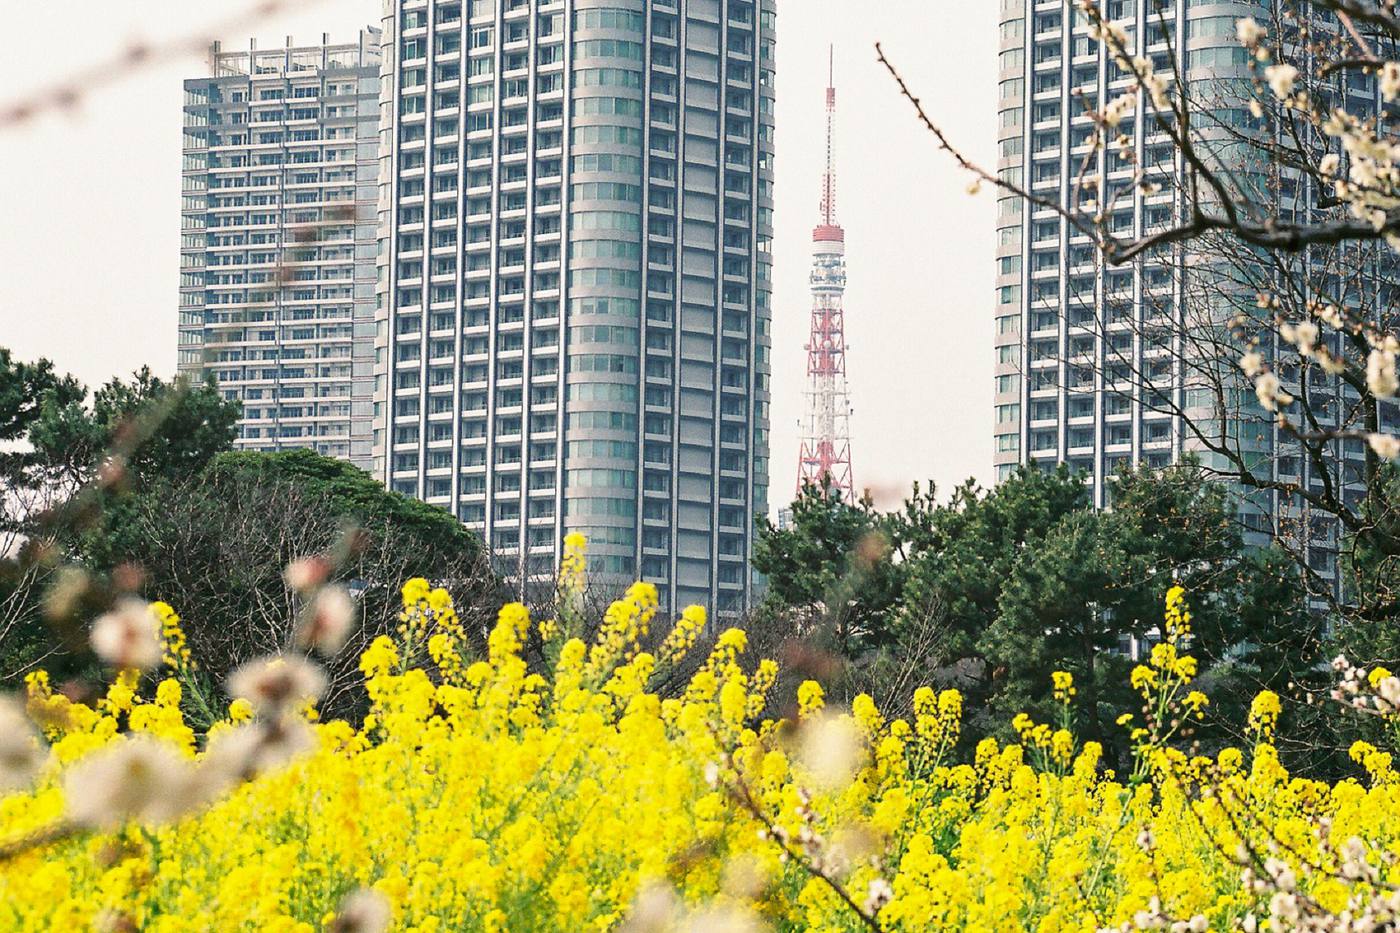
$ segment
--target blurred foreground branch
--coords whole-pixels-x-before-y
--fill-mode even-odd
[[[113,84],[147,68],[203,53],[212,41],[222,36],[244,32],[263,19],[317,3],[323,0],[258,0],[235,15],[194,32],[165,42],[154,42],[136,39],[115,54],[52,84],[0,105],[0,131],[11,129],[28,123],[48,112],[70,112],[97,89]]]

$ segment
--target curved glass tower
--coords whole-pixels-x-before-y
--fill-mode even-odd
[[[615,581],[640,577],[657,584],[663,604],[737,610],[749,601],[753,515],[766,509],[772,199],[773,0],[392,0],[385,5],[382,83],[378,383],[383,429],[376,438],[377,466],[391,487],[449,508],[487,540],[504,574],[525,584],[551,581],[562,537],[572,530],[588,536],[591,570]]]

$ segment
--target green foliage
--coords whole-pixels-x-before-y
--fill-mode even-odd
[[[27,437],[49,469],[76,482],[87,482],[110,450],[121,450],[128,488],[193,476],[220,452],[231,449],[241,411],[239,402],[222,398],[212,380],[197,386],[180,379],[167,383],[143,368],[129,381],[114,378],[94,393],[90,406],[83,396],[47,406],[31,427]]]
[[[790,527],[780,529],[760,515],[753,559],[754,568],[768,577],[769,596],[776,604],[820,613],[832,640],[844,652],[854,652],[889,642],[891,634],[886,620],[902,593],[904,568],[892,559],[892,549],[898,545],[898,521],[876,512],[869,500],[847,503],[837,490],[808,486],[793,504]]]
[[[128,381],[114,378],[94,394],[89,405],[84,394],[61,405],[47,405],[26,436],[33,447],[42,481],[50,485],[55,507],[38,518],[35,529],[51,537],[92,570],[108,571],[120,561],[120,552],[129,548],[136,498],[198,475],[219,453],[232,449],[241,410],[239,402],[222,398],[212,381],[197,386],[180,379],[166,383],[144,367]]]
[[[977,642],[993,670],[993,708],[1001,715],[1032,706],[1048,712],[1043,672],[1052,666],[1071,671],[1079,685],[1084,729],[1103,737],[1114,710],[1130,708],[1134,699],[1126,687],[1127,657],[1118,650],[1131,644],[1146,645],[1160,635],[1160,595],[1176,583],[1191,593],[1196,618],[1190,651],[1205,665],[1229,665],[1235,679],[1249,680],[1232,693],[1248,695],[1308,670],[1319,658],[1320,642],[1288,636],[1310,630],[1299,621],[1308,619],[1298,572],[1275,552],[1246,550],[1225,487],[1207,478],[1190,462],[1169,469],[1124,471],[1115,478],[1111,511],[1075,510],[1061,517],[1014,562],[999,598],[997,618]],[[1286,657],[1275,652],[1268,659],[1276,666],[1264,671],[1262,646],[1275,647],[1281,639],[1296,651]]]
[[[1052,706],[1047,673],[1056,669],[1071,671],[1080,689],[1081,729],[1099,740],[1109,735],[1108,711],[1131,708],[1123,647],[1148,644],[1160,634],[1162,594],[1176,582],[1188,588],[1195,610],[1194,654],[1249,695],[1262,686],[1281,686],[1312,671],[1320,656],[1319,622],[1307,611],[1297,569],[1277,551],[1246,549],[1225,486],[1209,480],[1194,462],[1173,467],[1123,471],[1114,478],[1112,509],[1095,510],[1082,479],[1062,467],[1050,473],[1024,468],[990,490],[965,482],[944,504],[917,487],[900,511],[884,514],[809,490],[794,506],[792,527],[783,533],[763,525],[754,564],[769,576],[769,606],[803,609],[844,596],[862,623],[860,641],[836,649],[851,661],[879,646],[917,642],[933,647],[920,666],[938,671],[968,695],[972,719],[991,729],[1023,709],[1045,717]],[[940,630],[935,637],[909,637],[926,625],[932,611]],[[884,548],[861,550],[861,542],[877,535]]]
[[[1340,645],[1356,663],[1377,663],[1392,667],[1400,666],[1400,464],[1382,461],[1371,478],[1366,497],[1359,510],[1363,524],[1348,535],[1344,544],[1342,565],[1357,601],[1357,623],[1339,638]]]
[[[977,655],[979,639],[998,617],[1001,591],[1028,544],[1043,538],[1066,514],[1090,509],[1091,504],[1085,484],[1062,466],[1050,473],[1024,469],[987,491],[970,480],[955,489],[948,505],[937,504],[932,487],[922,496],[916,486],[914,495],[905,505],[900,525],[908,539],[912,565],[902,606],[907,610],[935,599],[942,604],[953,639],[951,650],[958,656]]]
[[[204,482],[218,485],[233,482],[256,484],[293,483],[308,495],[324,501],[331,516],[363,526],[392,527],[396,536],[409,538],[423,551],[426,565],[432,563],[434,552],[459,553],[475,558],[482,555],[481,543],[450,512],[412,497],[388,491],[383,484],[351,464],[304,449],[295,449],[276,453],[228,452],[218,455],[205,471]]]
[[[13,534],[25,532],[35,510],[32,505],[37,498],[35,470],[42,458],[28,441],[31,429],[50,413],[81,401],[87,391],[74,378],[57,374],[51,362],[45,359],[30,363],[16,361],[8,349],[0,347],[0,532]],[[14,569],[5,558],[15,557],[0,550],[0,600],[7,596],[7,587],[14,587]]]
[[[361,621],[353,645],[362,650],[373,636],[394,631],[401,607],[398,594],[401,581],[422,575],[451,592],[470,635],[486,625],[482,607],[497,608],[503,596],[479,540],[448,512],[394,492],[354,466],[304,449],[275,452],[225,452],[190,480],[161,484],[134,496],[111,561],[144,568],[142,592],[151,599],[178,599],[189,643],[215,682],[240,663],[286,646],[301,603],[283,578],[283,568],[299,558],[326,556],[330,580],[344,584],[356,594]],[[353,649],[329,662],[333,698],[358,680]]]
[[[199,602],[181,607],[190,641],[211,659],[207,675],[216,680],[233,664],[286,645],[300,605],[281,575],[289,560],[326,554],[335,565],[331,576],[356,590],[368,635],[390,630],[397,617],[396,587],[405,579],[422,575],[441,581],[467,611],[483,599],[498,605],[500,594],[479,541],[447,511],[386,490],[380,482],[349,464],[300,449],[276,453],[232,452],[241,405],[222,397],[212,383],[166,382],[144,368],[128,380],[113,379],[90,397],[76,381],[56,375],[49,363],[18,364],[0,349],[0,441],[16,442],[20,452],[4,462],[11,492],[23,488],[40,507],[6,515],[7,527],[30,541],[0,565],[0,677],[17,675],[39,660],[58,677],[85,677],[90,671],[83,627],[124,588],[134,587],[149,597],[199,592]],[[63,566],[81,569],[82,583],[58,611],[45,611],[44,600]]]
[[[66,405],[83,397],[85,391],[77,381],[69,376],[60,376],[54,371],[52,363],[45,358],[33,363],[16,362],[8,349],[0,347],[0,441],[11,442],[25,437],[29,429],[42,415],[46,409]]]
[[[15,360],[10,350],[0,347],[0,677],[27,668],[44,660],[54,639],[39,621],[41,582],[49,576],[57,555],[48,546],[48,539],[34,535],[54,499],[49,490],[43,454],[30,443],[31,432],[54,412],[82,402],[87,390],[75,379],[57,373],[50,361],[43,359],[31,364]]]

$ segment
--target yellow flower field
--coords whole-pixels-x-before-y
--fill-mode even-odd
[[[1081,743],[1062,725],[1017,717],[1018,745],[981,741],[971,762],[951,761],[963,702],[955,691],[916,693],[914,721],[886,721],[866,696],[841,711],[826,709],[817,683],[802,685],[797,723],[761,719],[778,668],[747,658],[744,632],[725,631],[681,696],[662,699],[650,686],[691,647],[705,614],[692,608],[654,654],[638,649],[656,616],[655,590],[638,583],[613,608],[590,646],[553,620],[536,625],[519,604],[502,608],[484,659],[462,657],[460,628],[445,593],[411,580],[398,638],[380,637],[360,659],[369,711],[361,726],[315,720],[306,701],[317,685],[294,655],[247,674],[226,720],[198,737],[181,715],[182,685],[173,675],[142,697],[135,674],[123,673],[93,708],[69,702],[34,675],[24,709],[0,707],[0,761],[12,777],[30,756],[34,784],[0,798],[0,929],[219,930],[711,930],[780,929],[858,930],[1339,929],[1384,929],[1394,902],[1400,788],[1387,753],[1367,746],[1353,752],[1370,777],[1329,785],[1289,778],[1270,744],[1279,698],[1262,694],[1250,719],[1257,745],[1195,760],[1174,747],[1177,731],[1207,700],[1190,690],[1189,615],[1179,588],[1168,595],[1167,639],[1134,676],[1150,715],[1124,723],[1138,745],[1132,774],[1106,773],[1094,743]],[[1383,710],[1389,675],[1348,671],[1345,688]],[[553,668],[530,671],[521,648],[541,640]],[[1056,671],[1053,688],[1069,719],[1073,678]],[[168,648],[179,620],[156,604]]]

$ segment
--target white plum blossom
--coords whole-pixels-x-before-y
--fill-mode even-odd
[[[34,779],[47,758],[47,749],[19,700],[7,695],[0,697],[0,794],[26,789],[32,785]]]
[[[1338,308],[1334,305],[1321,305],[1316,308],[1314,312],[1319,319],[1335,329],[1341,329],[1345,322]]]
[[[1384,64],[1380,72],[1379,88],[1386,102],[1393,102],[1400,94],[1400,63],[1389,61]]]
[[[1275,96],[1281,99],[1286,99],[1291,96],[1298,74],[1297,68],[1288,64],[1277,64],[1268,66],[1265,70],[1265,77]]]
[[[1400,392],[1400,376],[1397,376],[1397,356],[1395,352],[1385,348],[1379,347],[1371,350],[1367,363],[1367,387],[1372,394],[1379,398],[1390,398]]]
[[[316,737],[313,728],[303,719],[293,716],[284,717],[221,730],[214,734],[200,762],[200,771],[206,785],[217,793],[251,777],[280,768],[315,749]]]
[[[160,623],[147,602],[133,598],[125,598],[111,611],[99,617],[94,623],[90,636],[91,645],[95,653],[104,661],[116,668],[152,669],[160,663],[162,655],[162,645],[160,637]]]
[[[867,915],[873,916],[879,913],[881,909],[891,901],[894,895],[893,888],[887,880],[880,876],[870,881],[867,891],[867,895],[863,906]]]
[[[1377,456],[1389,460],[1400,460],[1400,438],[1391,435],[1379,433],[1372,433],[1367,436],[1368,445]]]
[[[1092,0],[1080,0],[1080,9],[1090,17],[1089,35],[1091,39],[1106,44],[1113,53],[1118,54],[1128,47],[1130,43],[1126,28],[1118,23],[1110,22],[1102,18]]]
[[[689,933],[758,933],[766,928],[752,910],[742,905],[708,905],[686,916],[681,923],[667,929],[676,929]]]
[[[1246,47],[1251,47],[1259,43],[1267,34],[1267,30],[1251,17],[1245,17],[1238,20],[1236,24],[1236,31],[1239,42]]]
[[[1132,924],[1132,929],[1148,930],[1165,926],[1165,919],[1162,915],[1161,902],[1157,896],[1153,895],[1149,899],[1146,909],[1135,912]]]
[[[1299,905],[1297,896],[1291,893],[1280,891],[1274,894],[1270,902],[1271,917],[1275,924],[1274,929],[1292,929],[1296,927],[1299,919]]]
[[[284,571],[284,578],[289,586],[301,593],[307,593],[324,583],[330,570],[330,564],[324,557],[314,556],[315,557],[300,558],[289,563]]]
[[[1393,709],[1400,709],[1400,678],[1392,676],[1381,679],[1376,686],[1377,693]]]
[[[1345,360],[1332,354],[1326,347],[1318,346],[1313,349],[1312,355],[1324,371],[1330,375],[1340,375],[1346,372],[1347,366]]]
[[[297,643],[302,646],[316,649],[327,655],[336,654],[344,645],[355,621],[356,607],[354,600],[342,585],[328,585],[320,588],[306,607],[296,633]]]
[[[1270,857],[1265,860],[1265,869],[1275,885],[1279,890],[1288,892],[1296,889],[1297,878],[1295,870],[1286,862],[1276,857]]]
[[[1136,108],[1136,94],[1129,92],[1112,99],[1106,104],[1100,115],[1105,124],[1110,127],[1117,127],[1121,122],[1132,114]]]
[[[288,709],[319,699],[326,687],[326,678],[320,668],[300,656],[284,654],[261,659],[244,664],[230,675],[227,686],[232,696],[246,700],[260,713],[267,715],[279,714]]]
[[[1169,108],[1170,102],[1167,96],[1168,81],[1166,77],[1153,73],[1148,73],[1143,76],[1143,84],[1155,107],[1160,110]],[[1151,63],[1147,61],[1147,68],[1151,69]]]
[[[371,888],[359,888],[349,894],[341,901],[334,920],[329,928],[332,933],[382,933],[390,927],[393,917],[391,905],[385,895]]]
[[[1266,410],[1275,411],[1292,403],[1293,399],[1282,387],[1279,379],[1271,372],[1264,372],[1255,377],[1255,387],[1256,395],[1260,403]]]
[[[85,756],[72,765],[64,775],[63,788],[67,819],[71,824],[88,829],[115,829],[133,820],[149,825],[166,823],[189,811],[199,800],[197,777],[191,760],[173,743],[145,734],[129,734]]]
[[[859,731],[851,720],[824,715],[816,717],[804,724],[797,759],[815,784],[824,788],[838,788],[849,784],[863,763],[865,747]]]
[[[619,928],[620,933],[660,933],[675,929],[676,920],[681,910],[681,903],[669,885],[651,881],[638,891],[628,915]]]
[[[1301,355],[1307,357],[1312,355],[1319,337],[1319,327],[1310,321],[1303,321],[1296,324],[1284,324],[1280,326],[1279,333],[1282,338],[1296,347]]]

